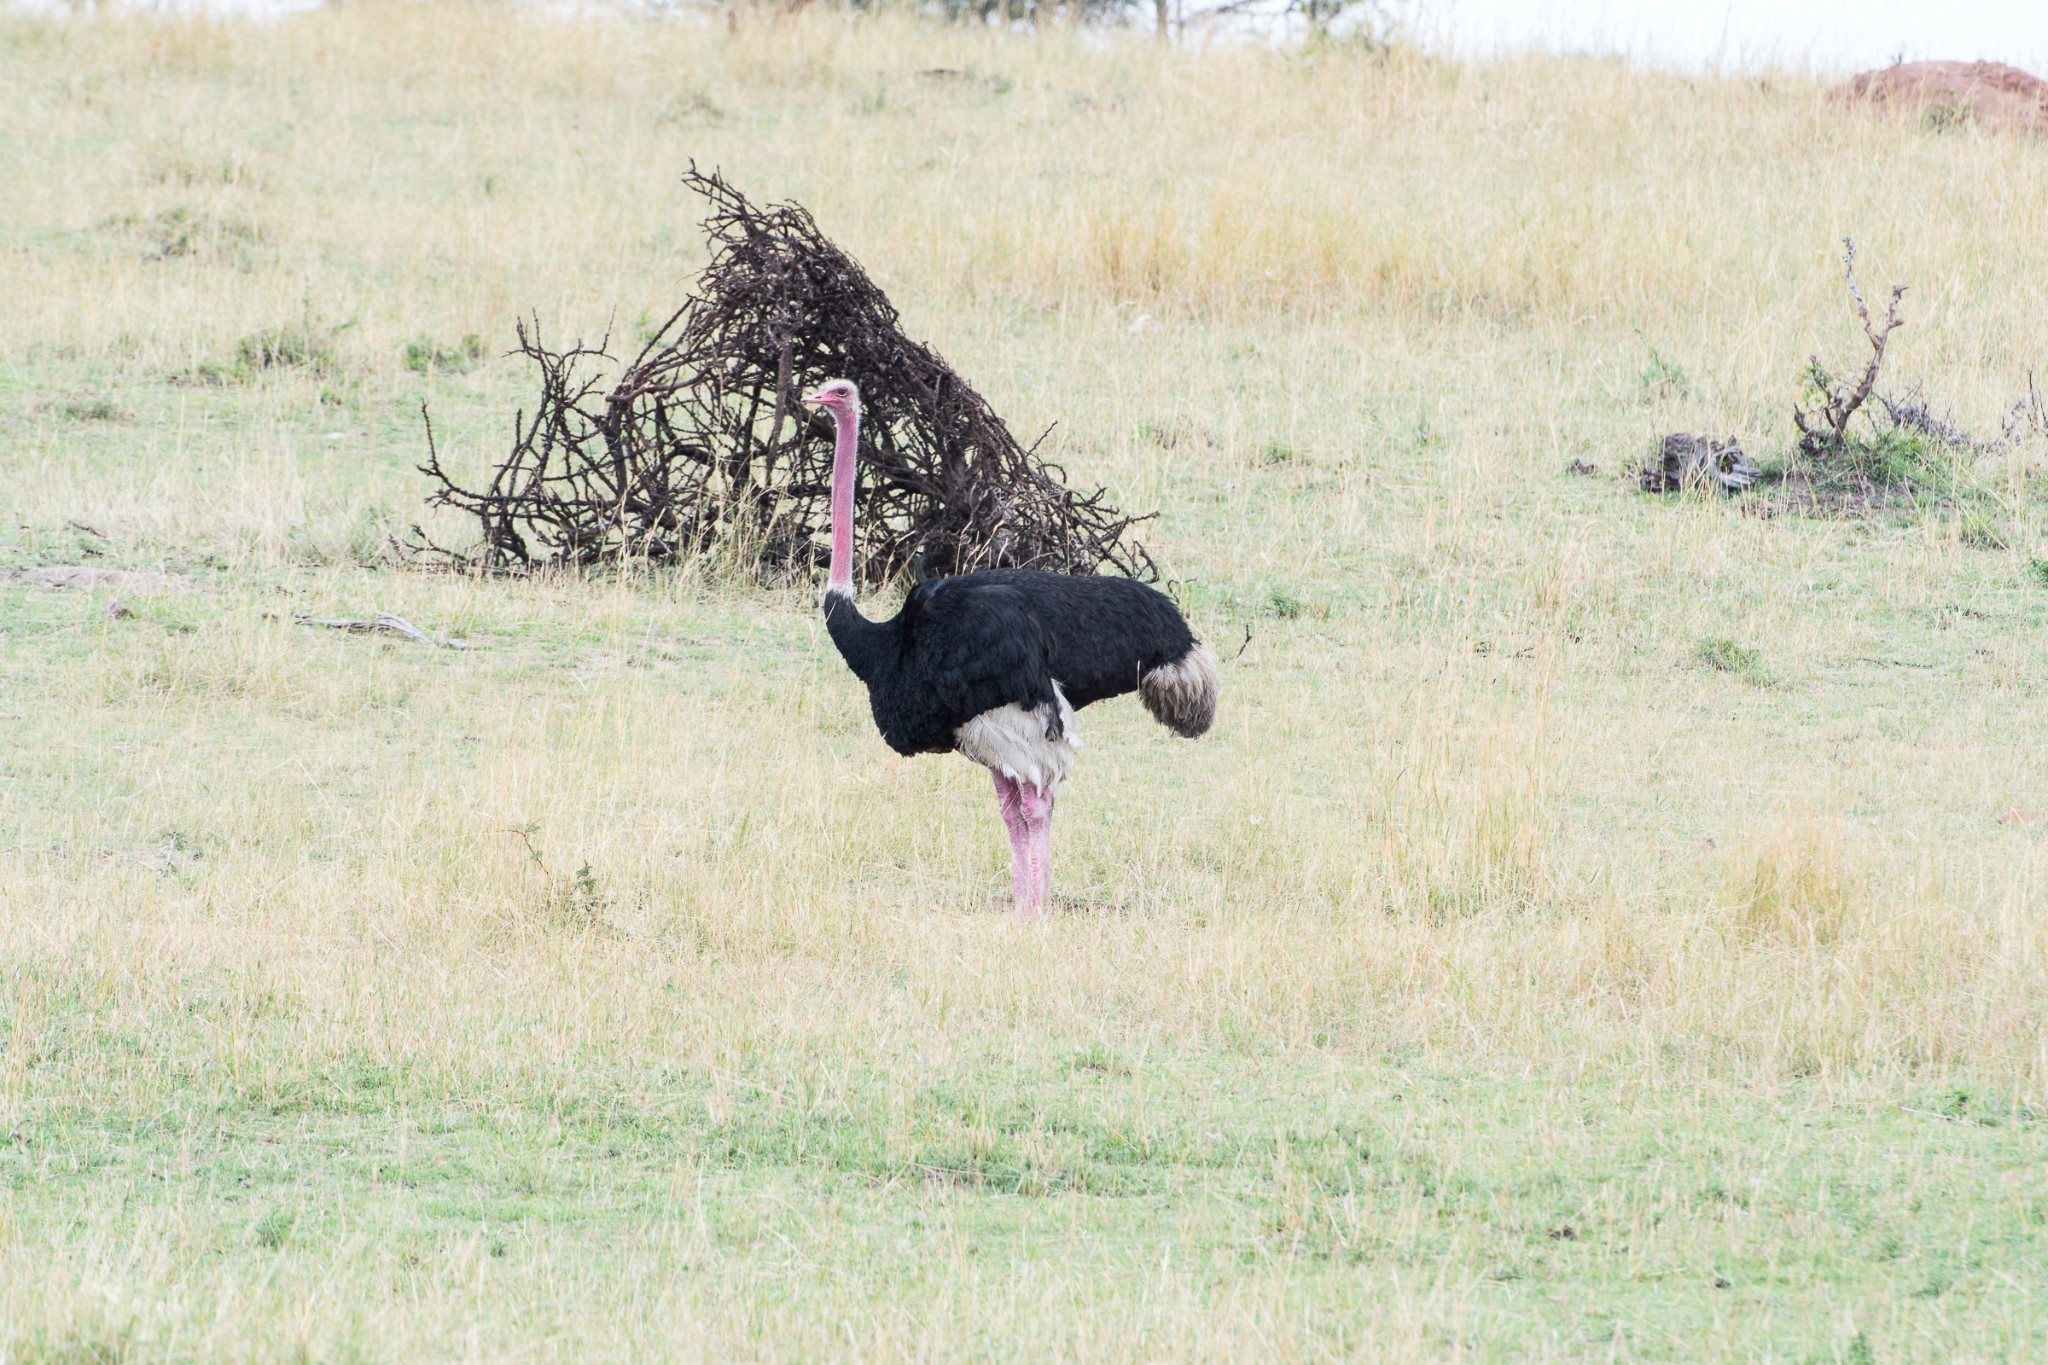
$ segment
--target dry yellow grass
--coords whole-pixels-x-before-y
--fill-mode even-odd
[[[131,21],[0,25],[0,266],[8,563],[109,562],[147,575],[88,595],[0,583],[0,704],[15,732],[0,801],[0,1351],[18,1359],[818,1357],[2021,1357],[2039,1349],[2048,979],[2041,838],[2043,745],[2037,441],[1974,462],[2004,546],[1946,514],[1859,523],[1755,518],[1564,473],[1575,458],[1615,474],[1675,427],[1783,445],[1800,362],[1856,346],[1832,253],[1853,232],[1867,284],[1912,283],[1895,365],[1991,431],[2048,346],[2048,151],[2036,141],[1849,118],[1801,80],[1680,79],[1598,62],[1435,63],[1412,54],[1171,52],[1077,32],[1008,39],[884,18],[561,23],[485,7],[363,6],[270,26]],[[713,565],[658,579],[476,583],[365,563],[417,512],[420,398],[470,462],[498,449],[526,378],[509,362],[420,377],[405,344],[503,343],[528,308],[558,333],[636,332],[678,299],[700,257],[676,173],[693,156],[758,197],[798,197],[1021,429],[1046,426],[1074,477],[1163,512],[1151,539],[1227,664],[1224,714],[1200,745],[1171,743],[1132,706],[1099,708],[1054,836],[1062,914],[1040,929],[1002,914],[1006,849],[979,771],[885,752],[804,591],[761,592]],[[384,609],[483,646],[445,654],[293,627],[289,616]],[[302,332],[324,363],[237,370],[238,345],[268,328]],[[1713,638],[1760,652],[1748,673],[1700,662]]]

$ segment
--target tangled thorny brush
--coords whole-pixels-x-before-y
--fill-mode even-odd
[[[856,572],[869,581],[1016,566],[1086,574],[1106,565],[1135,576],[1157,577],[1150,556],[1128,533],[1139,519],[1067,486],[1062,471],[1019,443],[989,405],[930,348],[907,338],[885,293],[793,203],[756,207],[718,176],[691,169],[683,183],[707,199],[710,258],[697,290],[609,384],[599,376],[607,345],[550,350],[537,323],[519,328],[519,349],[537,369],[542,388],[534,411],[518,415],[512,449],[482,490],[467,489],[446,472],[430,432],[426,474],[438,484],[429,502],[476,516],[481,538],[469,550],[444,551],[416,530],[413,549],[493,571],[642,559],[658,563],[726,547],[756,558],[764,573],[804,575],[825,561],[833,425],[800,405],[800,394],[827,378],[849,377],[862,388],[864,417],[856,508],[861,530]]]

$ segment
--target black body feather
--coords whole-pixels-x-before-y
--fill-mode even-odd
[[[1139,582],[1122,578],[1003,569],[944,578],[915,585],[896,618],[874,623],[861,616],[848,596],[829,592],[823,605],[829,634],[851,669],[868,687],[873,716],[886,742],[900,754],[951,751],[958,728],[979,714],[1010,703],[1047,709],[1054,732],[1059,724],[1054,681],[1075,709],[1134,690],[1146,672],[1183,658],[1195,645],[1191,631],[1170,598]]]

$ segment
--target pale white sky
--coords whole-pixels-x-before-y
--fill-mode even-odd
[[[1894,58],[2004,61],[2048,78],[2048,0],[1386,0],[1425,46],[1470,55],[1525,49],[1624,55],[1646,64],[1690,70],[1777,67],[1843,73],[1889,64]],[[322,0],[127,0],[134,8],[275,16],[316,7]],[[1299,32],[1299,22],[1280,16],[1287,0],[1255,0],[1250,12],[1227,28],[1275,39]],[[0,0],[0,8],[61,13],[69,0]],[[1191,18],[1211,6],[1211,0],[1181,0]],[[1149,23],[1150,0],[1139,0],[1133,22]],[[647,0],[597,0],[631,7]]]
[[[2003,61],[2048,76],[2048,0],[1406,0],[1402,7],[1426,43],[1472,54],[1509,49],[1619,53],[1662,67],[1743,69],[1770,66],[1845,72],[1888,64],[1893,58]]]

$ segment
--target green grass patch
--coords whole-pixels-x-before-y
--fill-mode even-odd
[[[1776,679],[1766,665],[1761,651],[1723,636],[1711,636],[1700,640],[1693,650],[1693,657],[1697,662],[1717,671],[1730,674],[1759,686],[1770,686]]]

